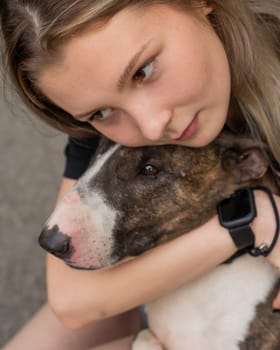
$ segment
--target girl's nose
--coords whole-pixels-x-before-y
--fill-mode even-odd
[[[157,141],[161,139],[166,132],[167,128],[171,121],[172,117],[172,112],[169,110],[162,110],[155,112],[155,109],[144,107],[146,106],[141,106],[141,108],[134,109],[133,113],[131,113],[131,117],[133,118],[141,132],[144,137],[149,140],[153,141]]]

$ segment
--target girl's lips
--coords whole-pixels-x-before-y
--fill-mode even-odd
[[[188,126],[183,132],[180,137],[175,140],[177,141],[183,141],[193,136],[197,129],[199,120],[198,114],[197,114]]]

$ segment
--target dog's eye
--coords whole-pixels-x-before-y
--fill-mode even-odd
[[[159,172],[158,168],[157,168],[154,166],[150,164],[148,164],[144,166],[145,167],[141,169],[140,174],[146,176],[156,176]]]

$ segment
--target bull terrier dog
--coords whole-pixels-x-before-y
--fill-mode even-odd
[[[238,187],[260,185],[269,187],[274,193],[278,193],[278,185],[272,170],[260,144],[248,138],[234,136],[223,132],[214,142],[203,148],[192,149],[185,147],[170,145],[151,147],[129,148],[114,144],[107,140],[102,141],[90,167],[57,207],[47,222],[39,238],[41,246],[73,267],[84,269],[98,269],[111,266],[126,257],[139,255],[150,249],[173,239],[204,223],[216,214],[217,203],[231,195]],[[280,315],[271,311],[272,301],[279,287],[279,275],[263,257],[255,258],[246,253],[231,261],[221,265],[204,275],[145,306],[149,327],[138,334],[132,346],[132,350],[154,350],[158,349],[179,350],[273,350],[280,349]]]

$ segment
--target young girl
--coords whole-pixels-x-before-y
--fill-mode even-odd
[[[68,162],[65,179],[62,184],[61,195],[70,187],[87,166],[89,156],[95,147],[98,133],[103,134],[115,141],[130,146],[174,144],[200,148],[212,141],[225,126],[237,133],[249,133],[267,144],[269,157],[275,170],[280,163],[280,41],[280,0],[180,0],[176,1],[70,0],[8,0],[2,6],[2,29],[5,40],[8,70],[23,100],[48,124],[72,136],[66,151]],[[49,303],[23,331],[4,349],[85,349],[137,331],[140,326],[137,312],[129,310],[172,290],[221,263],[235,253],[236,248],[227,230],[219,225],[217,217],[213,217],[208,223],[177,239],[143,255],[104,271],[74,271],[53,257],[48,257],[47,272]],[[275,222],[270,202],[262,192],[254,191],[258,214],[252,224],[256,247],[263,243],[270,244],[274,236]],[[94,349],[129,349],[132,341],[129,337]],[[267,258],[276,267],[280,267],[280,242]],[[280,199],[275,195],[276,203],[280,209]],[[280,302],[275,300],[273,307],[278,307]],[[63,326],[57,321],[56,317],[62,321]]]

